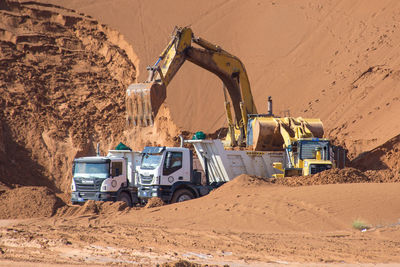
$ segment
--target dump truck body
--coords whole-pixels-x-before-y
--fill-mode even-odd
[[[191,143],[194,147],[198,156],[203,169],[208,174],[210,182],[226,182],[231,180],[241,174],[253,175],[263,177],[273,177],[274,174],[281,173],[272,167],[273,162],[280,162],[285,163],[285,155],[283,151],[260,151],[238,150],[229,150],[225,149],[220,139],[215,140],[187,140],[186,143]]]

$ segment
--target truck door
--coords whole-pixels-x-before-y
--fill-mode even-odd
[[[164,161],[163,166],[160,184],[165,185],[171,185],[179,181],[190,181],[190,177],[187,168],[187,163],[188,159],[183,154],[187,154],[182,151],[167,151]]]
[[[126,167],[125,162],[123,161],[112,161],[111,164],[111,176],[113,180],[111,183],[113,191],[117,191],[122,185],[127,186]]]

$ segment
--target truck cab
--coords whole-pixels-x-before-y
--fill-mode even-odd
[[[107,156],[82,157],[74,159],[73,168],[73,176],[71,186],[71,202],[75,204],[84,202],[88,200],[105,201],[124,201],[130,206],[137,202],[137,191],[136,186],[137,182],[136,177],[136,167],[139,163],[139,153],[128,150],[110,150]]]
[[[152,197],[158,197],[167,203],[179,202],[195,198],[205,193],[204,189],[201,191],[201,174],[197,170],[193,170],[193,154],[189,149],[181,147],[145,147],[142,153],[142,158],[140,166],[138,169],[138,197],[145,201]]]

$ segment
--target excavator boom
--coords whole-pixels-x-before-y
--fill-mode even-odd
[[[175,29],[171,40],[159,57],[154,65],[147,68],[149,74],[147,80],[142,83],[131,84],[128,88],[126,94],[127,124],[137,126],[146,126],[153,125],[153,120],[157,113],[161,105],[165,101],[166,95],[166,89],[169,83],[173,78],[176,73],[185,61],[185,56],[183,52],[187,47],[191,45],[192,32],[188,27],[186,30],[180,29]]]

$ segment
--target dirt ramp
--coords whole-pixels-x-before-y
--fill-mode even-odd
[[[56,210],[64,204],[52,191],[45,187],[39,187],[25,186],[27,187],[22,187],[4,191],[0,195],[0,219],[18,219],[22,218],[45,217],[49,217],[55,214]]]
[[[100,141],[104,152],[109,145],[120,141],[125,124],[125,88],[135,80],[137,58],[130,46],[119,33],[89,17],[78,13],[70,9],[30,1],[25,3],[1,0],[0,11],[0,110],[0,181],[10,186],[14,184],[27,185],[45,185],[57,190],[68,191],[73,157],[81,155],[94,154],[95,144]]]

